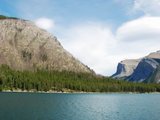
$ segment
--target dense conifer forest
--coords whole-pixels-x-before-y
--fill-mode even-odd
[[[5,90],[14,90],[18,89],[25,90],[30,91],[28,90],[39,91],[50,91],[48,90],[63,92],[73,92],[77,91],[92,92],[143,92],[160,92],[160,85],[158,84],[137,83],[132,83],[121,80],[115,80],[111,78],[107,77],[98,76],[90,74],[81,73],[77,73],[64,71],[60,72],[56,71],[38,70],[34,71],[18,71],[10,69],[7,65],[2,65],[0,68],[0,91]]]

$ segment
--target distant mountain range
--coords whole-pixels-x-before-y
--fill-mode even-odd
[[[122,79],[124,79],[128,81],[134,82],[138,82],[153,83],[160,83],[160,51],[155,52],[151,53],[150,54],[142,58],[138,59],[132,59],[124,60],[122,61],[118,64],[116,73],[112,75],[113,78]]]

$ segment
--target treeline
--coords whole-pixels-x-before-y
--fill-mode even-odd
[[[36,70],[37,71],[18,71],[10,69],[7,65],[2,65],[0,68],[0,90],[15,90],[15,89],[40,91],[47,91],[51,90],[56,91],[63,91],[61,92],[68,91],[74,91],[95,92],[160,92],[160,85],[158,84],[153,84],[137,83],[133,83],[117,80],[107,77],[96,76],[91,74],[79,73],[77,73],[65,71],[60,72],[56,71]]]
[[[1,20],[6,19],[19,19],[15,17],[10,17],[2,15],[0,15],[0,20],[3,19]]]

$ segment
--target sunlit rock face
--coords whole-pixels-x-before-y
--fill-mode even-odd
[[[124,60],[119,63],[118,64],[116,73],[113,75],[112,76],[112,77],[117,78],[124,78],[131,75],[137,66],[140,60],[141,59],[127,59],[129,60]]]
[[[35,24],[29,21],[18,19],[10,19],[6,18],[8,19],[0,19],[0,64],[6,64],[10,66],[11,68],[19,70],[33,70],[38,68],[39,69],[56,70],[61,71],[65,70],[69,71],[78,72],[93,73],[93,71],[76,59],[68,52],[62,47],[60,43],[55,36],[53,36],[46,31],[37,27]]]
[[[160,59],[160,49],[159,51],[150,53],[148,56],[145,57],[149,58]]]

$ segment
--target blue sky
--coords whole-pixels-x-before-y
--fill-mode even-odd
[[[105,75],[110,75],[114,73],[118,62],[124,59],[131,58],[138,58],[144,56],[149,53],[155,51],[159,50],[160,37],[160,33],[157,31],[160,31],[160,0],[13,0],[15,1],[7,0],[0,0],[0,14],[22,18],[30,20],[34,22],[38,26],[50,32],[54,35],[56,35],[64,47],[66,49],[76,57],[96,71],[97,73]]]
[[[88,21],[101,21],[108,22],[115,25],[118,25],[132,18],[132,17],[127,15],[126,11],[132,6],[133,2],[132,0],[123,0],[126,2],[122,3],[116,1],[118,0],[14,0],[14,3],[9,0],[1,0],[0,3],[0,9],[2,14],[7,14],[11,16],[15,16],[24,18],[29,19],[35,19],[39,17],[46,17],[53,18],[62,24],[72,24],[77,22]]]

